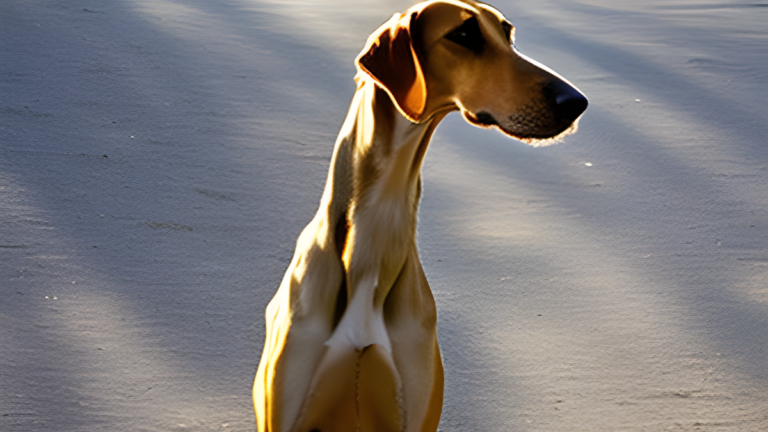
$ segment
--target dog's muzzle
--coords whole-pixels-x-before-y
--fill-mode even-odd
[[[588,106],[588,100],[582,93],[564,81],[557,79],[545,85],[541,91],[541,97],[535,102],[518,109],[517,112],[506,117],[497,116],[487,111],[482,111],[475,113],[463,110],[462,113],[467,121],[477,126],[484,127],[496,127],[506,134],[530,143],[561,137],[576,130],[575,123]]]

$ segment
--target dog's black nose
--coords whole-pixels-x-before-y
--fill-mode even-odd
[[[576,120],[586,109],[588,105],[588,101],[584,95],[574,88],[565,82],[558,79],[546,85],[544,91],[547,99],[554,112],[555,116],[559,123],[570,123]]]

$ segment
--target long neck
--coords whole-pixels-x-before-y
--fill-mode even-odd
[[[353,203],[357,206],[379,199],[405,198],[412,207],[411,211],[414,219],[413,228],[415,230],[415,217],[420,194],[420,173],[423,159],[434,130],[445,114],[436,115],[419,124],[412,123],[399,112],[386,92],[366,77],[359,77],[357,90],[337,139],[321,207],[328,210],[327,217],[332,221],[349,214]]]
[[[350,149],[353,184],[348,216],[349,230],[343,252],[342,260],[348,276],[350,299],[354,297],[359,288],[364,290],[376,306],[382,304],[406,260],[409,251],[415,246],[416,218],[421,185],[420,173],[423,160],[430,139],[441,116],[431,118],[419,124],[414,124],[401,115],[392,102],[388,94],[372,82],[362,82],[342,132],[352,144]]]
[[[336,227],[334,234],[336,246],[339,250],[346,276],[347,306],[333,336],[357,347],[378,343],[392,351],[383,320],[383,307],[385,300],[408,258],[419,259],[415,253],[416,215],[420,192],[420,170],[429,141],[441,116],[436,116],[418,124],[412,123],[399,113],[387,93],[372,82],[362,79],[336,144],[321,209]]]
[[[415,219],[416,207],[419,200],[421,167],[428,145],[439,119],[432,118],[418,124],[413,123],[400,114],[386,92],[372,82],[364,82],[359,92],[360,97],[354,117],[355,129],[355,141],[353,154],[355,198],[354,202],[357,206],[374,203],[379,200],[392,200],[405,199],[408,204],[413,206],[411,211]]]

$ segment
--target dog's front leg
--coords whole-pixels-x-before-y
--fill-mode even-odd
[[[313,373],[322,358],[325,349],[324,342],[331,338],[334,322],[334,315],[339,289],[343,284],[344,271],[333,240],[333,233],[326,227],[331,226],[327,213],[321,210],[303,231],[297,242],[296,251],[277,292],[267,308],[265,346],[254,384],[253,393],[258,429],[262,431],[284,432],[291,429],[301,412],[302,402],[314,377]]]

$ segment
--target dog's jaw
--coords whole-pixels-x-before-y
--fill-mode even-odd
[[[544,131],[537,131],[536,125],[532,123],[529,119],[518,115],[510,116],[509,121],[499,124],[493,115],[485,111],[481,111],[476,115],[466,110],[462,110],[462,114],[466,121],[475,126],[483,128],[493,128],[509,136],[532,146],[537,147],[546,146],[560,142],[565,137],[578,131],[578,119],[569,124]]]

